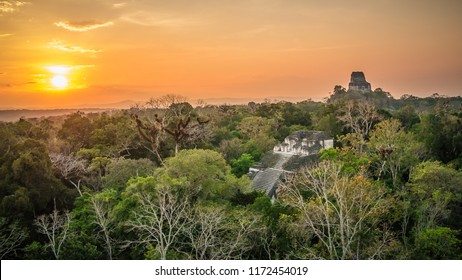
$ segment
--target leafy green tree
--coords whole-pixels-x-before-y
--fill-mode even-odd
[[[237,177],[241,177],[249,172],[249,169],[255,162],[250,154],[243,153],[239,158],[235,160],[231,160],[231,165],[232,169],[231,170],[233,174]]]
[[[428,229],[420,233],[417,237],[415,243],[415,248],[413,257],[416,259],[431,260],[447,260],[452,259],[459,260],[462,256],[462,252],[460,248],[462,241],[459,239],[457,237],[458,232],[449,228],[443,227],[437,227],[433,229]]]
[[[168,174],[171,178],[186,178],[190,184],[190,187],[193,188],[200,198],[214,200],[230,199],[233,195],[239,191],[247,192],[250,185],[250,179],[243,177],[238,179],[231,173],[231,169],[226,163],[223,157],[218,153],[214,151],[196,149],[198,150],[183,150],[175,157],[169,158],[165,160],[165,167],[156,170],[156,177],[164,173]]]
[[[219,148],[220,153],[223,155],[227,162],[231,162],[231,160],[239,158],[240,155],[243,154],[245,149],[244,144],[242,140],[238,138],[231,138],[233,139],[225,140],[221,141]]]
[[[416,130],[417,135],[425,144],[434,158],[443,162],[446,163],[456,160],[460,160],[462,153],[462,116],[454,115],[442,111],[440,114],[436,114],[430,113],[422,116],[421,121]]]
[[[393,114],[395,118],[399,120],[402,124],[405,130],[407,131],[420,122],[420,119],[413,106],[408,105],[400,109]]]
[[[104,188],[114,188],[121,191],[125,187],[128,180],[135,177],[145,177],[153,174],[155,167],[154,163],[148,159],[137,159],[139,160],[132,159],[118,158],[110,161],[106,167],[106,172],[102,179]]]
[[[94,238],[83,233],[79,233],[79,234],[72,232],[67,239],[62,248],[60,258],[67,260],[97,260],[102,259],[103,254],[95,242]]]
[[[140,139],[132,120],[127,114],[120,114],[109,117],[103,114],[93,122],[94,129],[91,133],[89,140],[90,146],[99,149],[104,156],[115,158],[122,156],[130,156],[132,150],[137,149],[139,145]]]
[[[252,139],[248,141],[244,144],[244,152],[250,154],[254,159],[254,160],[258,161],[262,158],[265,153],[273,149],[273,147],[277,144],[277,140],[272,137],[269,137],[265,135],[260,135],[260,136],[254,139]]]
[[[23,258],[27,260],[51,260],[54,258],[53,257],[52,253],[48,251],[46,245],[44,245],[37,241],[33,241],[33,242],[24,247],[24,254]]]
[[[69,236],[63,246],[62,252],[63,258],[74,259],[112,259],[114,256],[114,247],[115,240],[114,235],[114,228],[116,223],[112,216],[112,211],[116,203],[118,203],[117,193],[112,189],[100,193],[92,194],[86,192],[80,197],[76,199],[75,206],[70,214],[72,218],[69,225]],[[104,251],[107,253],[105,256]]]
[[[66,188],[53,174],[52,164],[49,156],[47,147],[42,142],[29,138],[12,146],[10,151],[2,163],[0,170],[0,177],[4,180],[0,180],[1,204],[1,210],[3,215],[8,216],[13,216],[32,217],[43,213],[47,213],[53,209],[54,205],[59,208],[65,208],[71,205],[76,194],[74,190]]]
[[[377,162],[378,167],[377,168],[378,172],[377,176],[379,180],[385,175],[389,174],[392,180],[392,184],[395,189],[398,189],[403,186],[402,180],[403,174],[407,172],[423,158],[425,154],[425,150],[422,144],[415,140],[411,132],[405,132],[398,120],[392,119],[383,121],[376,125],[370,136],[370,141],[368,144],[371,154],[372,159]]]
[[[243,119],[238,126],[238,129],[249,139],[256,139],[259,137],[264,136],[268,137],[276,130],[277,126],[276,122],[272,119],[267,119],[267,118],[251,116],[252,117],[247,117]]]
[[[324,104],[320,109],[315,112],[314,116],[313,125],[316,130],[324,131],[330,135],[335,138],[341,134],[343,125],[337,117],[339,108],[337,104],[328,103],[330,104]]]
[[[462,197],[462,173],[444,165],[438,162],[423,162],[415,167],[411,173],[409,183],[407,186],[413,211],[415,221],[414,230],[414,234],[418,235],[428,229],[434,228],[445,223],[452,223],[451,215],[457,215],[457,211]]]
[[[63,124],[61,128],[58,132],[58,137],[68,143],[72,152],[75,152],[82,148],[88,148],[89,146],[91,133],[93,129],[91,121],[81,112],[77,112],[72,114],[71,114],[65,119]]]
[[[335,161],[340,163],[342,167],[342,172],[349,175],[364,174],[366,170],[370,163],[370,161],[367,157],[361,156],[356,155],[351,149],[347,148],[337,149],[339,148],[331,148],[325,149],[320,151],[320,160]]]

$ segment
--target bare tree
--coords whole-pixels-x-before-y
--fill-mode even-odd
[[[25,229],[20,227],[17,222],[10,223],[9,225],[7,219],[2,217],[0,220],[0,259],[3,259],[10,254],[15,252],[26,238],[28,237],[28,233]]]
[[[241,259],[245,253],[255,246],[253,237],[262,235],[266,231],[266,227],[261,223],[261,217],[257,214],[246,211],[232,211],[221,206],[197,206],[191,219],[192,221],[184,230],[189,239],[190,244],[185,244],[191,246],[192,250],[190,254],[193,258],[205,260]]]
[[[59,173],[62,178],[74,186],[78,192],[80,196],[82,196],[81,185],[82,177],[85,172],[85,161],[74,156],[54,153],[49,155],[52,162],[53,166]]]
[[[199,260],[214,259],[216,258],[216,254],[212,251],[219,247],[221,243],[220,235],[226,230],[222,227],[226,218],[226,214],[224,209],[220,207],[207,207],[199,206],[194,208],[194,220],[185,229],[186,236],[188,236],[192,250],[190,253],[194,258]]]
[[[261,222],[263,218],[259,215],[246,211],[238,211],[233,213],[233,218],[228,224],[231,229],[228,234],[228,238],[225,238],[221,247],[219,250],[220,259],[242,259],[242,256],[255,246],[252,236],[259,236],[266,231],[266,227]]]
[[[112,226],[112,222],[110,218],[110,208],[108,204],[103,199],[99,197],[93,196],[91,200],[91,204],[96,218],[94,223],[100,228],[100,232],[104,240],[109,259],[112,260],[113,250],[113,240],[111,237]]]
[[[341,113],[338,117],[339,120],[343,122],[345,127],[351,129],[355,133],[361,135],[362,139],[366,140],[373,125],[377,121],[381,119],[381,116],[377,112],[375,105],[371,103],[362,101],[348,101],[342,108]]]
[[[154,193],[140,193],[136,195],[140,204],[134,212],[134,218],[127,223],[129,230],[138,233],[139,240],[130,243],[136,243],[150,245],[155,245],[160,255],[161,259],[166,260],[168,252],[174,243],[178,241],[177,238],[190,221],[190,197],[180,196],[166,184],[159,184],[156,188]]]
[[[48,245],[51,249],[56,259],[59,259],[62,246],[67,238],[71,219],[70,215],[68,211],[66,211],[61,215],[58,210],[55,209],[51,214],[47,215],[42,215],[36,218],[34,222],[38,228],[38,232],[46,235],[49,241]]]
[[[282,193],[282,198],[294,205],[300,212],[299,220],[295,228],[296,234],[307,234],[307,240],[318,240],[322,250],[318,251],[310,249],[311,254],[319,258],[326,257],[332,259],[353,259],[366,258],[381,255],[372,246],[380,250],[384,245],[377,241],[382,236],[372,231],[381,220],[381,216],[387,212],[390,204],[385,197],[386,192],[384,188],[373,184],[360,175],[352,178],[342,173],[342,166],[336,162],[324,161],[315,167],[303,169],[294,180],[284,187]],[[390,238],[381,238],[387,243]],[[364,239],[367,234],[369,241]],[[370,255],[365,255],[365,252],[370,252]],[[322,251],[328,252],[323,256]]]

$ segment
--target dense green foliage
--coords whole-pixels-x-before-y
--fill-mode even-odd
[[[167,96],[149,101],[146,107],[107,113],[92,114],[74,113],[66,116],[22,120],[0,124],[0,231],[1,238],[0,255],[2,259],[460,259],[462,255],[462,129],[461,97],[447,98],[436,95],[424,99],[406,95],[397,101],[380,88],[369,94],[348,92],[338,85],[326,103],[307,101],[297,103],[281,102],[241,105],[204,106],[195,108],[179,96]],[[298,130],[324,130],[335,139],[335,148],[321,151],[320,160],[292,175],[278,190],[276,200],[251,189],[252,182],[246,175],[250,167],[287,136]]]

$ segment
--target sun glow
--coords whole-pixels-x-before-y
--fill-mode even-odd
[[[60,90],[68,89],[69,87],[69,80],[68,76],[72,69],[72,67],[64,66],[59,66],[47,66],[45,68],[54,75],[49,79],[49,82],[53,88],[51,89]]]
[[[48,67],[44,67],[52,73],[56,75],[66,75],[70,72],[72,68],[67,66],[46,66]]]
[[[68,79],[68,78],[62,75],[56,75],[50,79],[50,81],[54,88],[59,89],[64,89],[68,87],[69,80]]]

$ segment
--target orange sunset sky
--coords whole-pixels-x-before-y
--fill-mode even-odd
[[[167,94],[182,94],[190,99],[232,98],[249,100],[267,98],[293,100],[313,99],[320,100],[328,95],[337,84],[347,87],[351,71],[364,71],[373,88],[381,87],[397,98],[406,93],[424,97],[436,92],[448,96],[462,95],[462,0],[325,0],[321,1],[303,0],[58,0],[0,1],[0,108],[51,108],[114,103],[126,100],[140,101]]]

